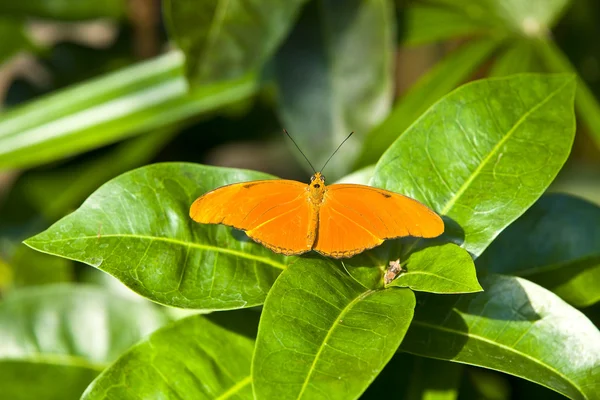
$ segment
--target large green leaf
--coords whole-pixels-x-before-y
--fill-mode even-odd
[[[163,7],[171,35],[186,55],[186,64],[188,75],[194,83],[238,78],[249,72],[255,72],[286,36],[306,0],[271,1],[233,0],[165,0]]]
[[[11,292],[0,305],[0,384],[3,398],[14,400],[35,398],[68,400],[78,398],[93,378],[124,351],[147,334],[155,330],[167,321],[165,314],[150,304],[126,299],[98,288],[69,285],[44,286]]]
[[[421,77],[397,103],[388,117],[377,127],[369,132],[362,149],[361,154],[357,162],[359,166],[367,165],[376,162],[387,148],[433,104],[469,77],[480,65],[486,59],[499,47],[501,41],[494,39],[479,39],[466,44],[451,53]]]
[[[203,316],[196,315],[178,321],[159,330],[124,354],[109,368],[102,373],[88,388],[81,400],[110,399],[128,400],[170,398],[187,399],[253,399],[250,370],[254,341],[251,339],[213,323]],[[241,318],[234,312],[228,312],[234,318]]]
[[[484,289],[483,293],[454,296],[428,295],[421,299],[415,313],[415,318],[401,346],[402,350],[419,355],[480,366],[508,373],[537,383],[564,394],[572,399],[595,399],[600,391],[600,331],[581,313],[547,290],[521,278],[490,275],[481,281]]]
[[[204,225],[195,223],[189,216],[189,208],[196,197],[219,186],[230,183],[259,179],[269,179],[269,175],[248,171],[181,163],[170,163],[148,166],[122,175],[107,183],[90,196],[77,211],[61,220],[44,232],[26,241],[27,245],[41,251],[86,263],[111,274],[137,293],[159,303],[183,308],[224,309],[247,307],[262,304],[274,280],[284,267],[285,258],[248,239],[244,233],[221,225]]]
[[[279,111],[284,127],[288,129],[309,157],[316,168],[320,168],[344,138],[353,130],[356,134],[327,166],[327,175],[337,179],[348,171],[358,152],[361,140],[368,131],[386,117],[391,105],[393,87],[394,27],[393,14],[389,0],[348,0],[342,8],[336,0],[318,0],[308,4],[293,32],[276,57],[275,64],[280,92]]]
[[[446,217],[446,235],[477,257],[501,231],[524,212],[548,187],[569,155],[575,132],[575,122],[573,108],[575,81],[573,75],[547,75],[523,74],[510,77],[477,81],[463,86],[436,103],[397,140],[380,159],[372,181],[373,185],[402,193],[419,200]]]
[[[136,134],[145,133],[200,114],[213,111],[251,96],[256,91],[256,81],[249,79],[200,87],[188,93],[187,85],[183,75],[183,58],[181,53],[174,52],[121,70],[27,104],[0,115],[0,168],[13,168],[38,165],[114,142]]]
[[[255,395],[257,399],[310,399],[317,398],[340,399],[355,399],[364,391],[393,355],[405,334],[412,318],[415,301],[413,292],[407,289],[367,290],[341,270],[334,262],[316,257],[312,259],[303,257],[290,264],[289,268],[281,274],[268,295],[261,319],[252,368]]]
[[[477,261],[478,266],[495,272],[525,277],[551,290],[570,303],[583,308],[600,300],[600,207],[577,198],[559,194],[550,194],[544,196],[516,221],[503,231]]]
[[[0,0],[0,14],[21,17],[35,17],[56,19],[63,20],[75,20],[106,17],[118,18],[126,16],[127,6],[127,0],[96,0],[92,1],[70,0],[28,0],[24,1]]]

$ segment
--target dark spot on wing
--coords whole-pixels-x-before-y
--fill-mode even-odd
[[[389,198],[392,197],[390,194],[380,192],[385,198]]]
[[[257,184],[255,183],[249,183],[242,186],[245,189],[247,189]]]

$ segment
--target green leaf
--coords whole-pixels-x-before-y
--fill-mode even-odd
[[[463,371],[463,366],[459,364],[441,361],[439,360],[415,357],[414,365],[411,366],[411,375],[410,384],[407,391],[406,400],[456,400],[458,397],[460,384]]]
[[[293,32],[276,57],[275,62],[280,93],[279,112],[283,124],[307,154],[316,168],[320,168],[336,148],[351,131],[357,132],[352,138],[327,166],[327,176],[337,179],[348,172],[348,168],[355,159],[364,135],[387,115],[391,105],[393,90],[394,30],[393,14],[389,0],[352,0],[344,2],[343,8],[334,0],[318,0],[308,4]]]
[[[126,0],[98,0],[92,1],[70,0],[32,0],[22,1],[0,0],[0,15],[5,15],[23,17],[34,17],[65,20],[74,20],[102,18],[121,18],[126,16],[127,6]]]
[[[397,103],[390,114],[381,125],[370,131],[363,146],[357,165],[362,166],[377,162],[383,152],[433,104],[461,83],[469,78],[480,65],[485,60],[500,46],[501,41],[489,39],[478,39],[464,45],[447,56],[421,77]]]
[[[24,242],[36,250],[83,262],[113,275],[138,294],[162,304],[184,308],[213,309],[226,309],[246,307],[262,304],[273,282],[284,267],[285,257],[276,254],[247,238],[244,233],[221,225],[205,225],[194,222],[189,216],[189,209],[195,198],[219,186],[236,182],[268,178],[272,176],[256,172],[183,163],[154,164],[116,177],[92,194],[77,211],[62,219],[44,232]]]
[[[464,9],[442,6],[434,4],[417,4],[406,7],[401,16],[401,21],[403,30],[401,30],[401,39],[403,45],[421,45],[427,43],[460,37],[480,35],[488,33],[490,30],[489,22],[484,20],[474,19],[465,14]]]
[[[529,209],[525,214],[503,231],[477,261],[477,265],[495,272],[522,276],[537,283],[554,292],[568,302],[579,307],[588,306],[600,300],[600,207],[586,201],[566,195],[550,194],[544,196]]]
[[[529,72],[542,72],[541,64],[537,58],[534,46],[532,41],[528,39],[518,39],[511,42],[496,59],[488,75],[491,77],[500,77],[518,73]]]
[[[525,36],[532,36],[536,37],[545,35],[556,22],[569,5],[570,0],[532,0],[528,1],[514,0],[483,0],[476,2],[468,0],[433,0],[433,4],[437,4],[440,8],[447,8],[463,13],[465,19],[474,24],[487,25],[491,30]]]
[[[184,399],[223,399],[227,398],[244,399],[253,399],[250,370],[254,341],[237,333],[226,329],[210,321],[205,316],[195,315],[171,324],[157,331],[125,353],[109,368],[104,371],[88,388],[81,400],[110,399],[134,400],[141,399],[175,398]]]
[[[174,128],[163,128],[125,141],[104,154],[76,165],[71,164],[51,170],[35,170],[25,173],[19,180],[17,185],[22,186],[22,191],[33,206],[48,220],[52,222],[77,208],[87,196],[97,189],[100,185],[122,173],[145,164],[151,160],[178,131]]]
[[[392,357],[410,324],[415,303],[414,294],[406,289],[367,290],[342,271],[334,262],[320,258],[301,257],[281,274],[268,295],[261,318],[252,368],[255,395],[257,399],[311,399],[315,398],[346,399],[358,398]]]
[[[452,243],[447,243],[439,246],[428,247],[410,254],[405,262],[401,262],[404,270],[396,279],[391,282],[391,286],[408,287],[414,290],[435,293],[464,293],[477,292],[482,290],[476,276],[473,260],[465,250]]]
[[[600,389],[600,331],[581,313],[550,292],[526,280],[520,278],[491,275],[480,281],[485,291],[481,293],[455,296],[428,295],[420,299],[412,325],[401,346],[402,350],[418,355],[485,367],[517,376],[550,388],[572,399],[595,399]]]
[[[163,8],[171,36],[185,53],[187,74],[193,83],[200,83],[238,78],[250,72],[256,72],[287,35],[299,12],[306,0],[270,1],[257,2],[237,0],[230,1],[226,0],[165,0]]]
[[[428,205],[440,214],[445,215],[447,236],[475,256],[479,255],[501,231],[530,207],[550,184],[568,157],[573,141],[575,129],[573,106],[575,79],[569,75],[547,75],[523,74],[510,77],[477,81],[463,86],[436,103],[392,145],[379,161],[372,181],[373,185],[408,195]]]
[[[578,76],[577,82],[576,105],[577,112],[585,124],[589,127],[590,131],[598,146],[600,147],[600,104],[584,80]],[[549,71],[560,72],[576,73],[576,71],[566,56],[552,40],[540,40],[536,42],[536,48],[540,58]]]
[[[72,281],[74,278],[73,264],[68,260],[50,256],[33,250],[22,244],[20,244],[16,249],[14,254],[10,261],[10,267],[12,271],[12,287],[16,287],[31,286]]]
[[[144,336],[156,329],[167,321],[164,313],[150,304],[129,300],[97,288],[71,285],[49,285],[11,292],[0,305],[0,335],[2,339],[0,349],[0,385],[3,397],[12,400],[41,398],[46,399],[77,399],[92,379],[120,354]]]
[[[8,18],[0,18],[0,38],[5,38],[0,43],[0,65],[1,65],[8,60],[21,51],[34,49],[34,45],[30,40],[26,32],[22,21]]]
[[[475,267],[472,258],[465,250],[454,244],[450,243],[439,244],[432,241],[428,241],[432,246],[413,251],[407,256],[405,252],[413,250],[412,245],[415,239],[389,241],[375,249],[365,252],[350,259],[342,261],[343,266],[354,279],[366,288],[377,289],[386,286],[407,287],[413,290],[436,293],[468,293],[482,290],[477,280]],[[397,261],[401,270],[394,271],[391,264]],[[387,279],[394,279],[389,282],[385,282],[386,276],[391,273]]]
[[[175,52],[132,66],[35,101],[0,115],[0,169],[35,166],[105,145],[137,134],[144,133],[235,103],[252,95],[256,89],[256,82],[251,79],[200,87],[188,93],[187,85],[182,73],[183,61],[181,53]]]

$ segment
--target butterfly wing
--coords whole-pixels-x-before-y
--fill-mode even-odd
[[[216,224],[222,224],[245,230],[249,237],[276,252],[286,254],[300,254],[310,250],[314,242],[316,231],[316,213],[308,198],[307,185],[292,180],[266,180],[240,183],[224,186],[211,191],[200,197],[193,203],[190,209],[190,217],[199,223]]]
[[[444,232],[444,224],[441,218],[434,212],[414,199],[389,191],[362,185],[350,184],[334,184],[327,187],[319,212],[319,221],[317,237],[314,249],[322,254],[337,258],[348,257],[379,245],[386,239],[408,236],[412,236],[429,238],[438,236]]]

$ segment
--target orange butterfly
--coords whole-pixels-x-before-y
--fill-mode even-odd
[[[190,217],[199,223],[228,225],[245,231],[250,238],[275,252],[290,255],[295,255],[314,250],[326,256],[337,258],[349,257],[382,244],[384,240],[406,236],[430,238],[438,236],[444,232],[444,223],[436,213],[414,199],[389,191],[368,186],[355,184],[335,184],[326,186],[324,176],[317,171],[311,178],[308,185],[293,180],[266,180],[238,183],[224,186],[211,191],[198,198],[191,206]]]

